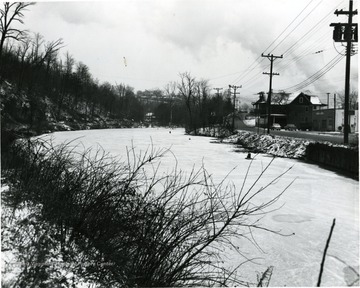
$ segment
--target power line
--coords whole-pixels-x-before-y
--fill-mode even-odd
[[[254,69],[258,67],[263,60],[263,59],[259,62],[257,61],[261,58],[259,57],[261,56],[257,57],[247,69],[244,70],[246,71],[242,74],[236,78],[235,79],[232,83],[236,83],[235,84],[239,82],[245,77],[249,75],[249,73],[251,73]],[[247,71],[252,67],[256,62],[258,64],[256,65],[247,73],[246,72]]]
[[[292,64],[299,62],[303,58],[308,55],[313,54],[316,47],[324,51],[325,51],[324,47],[320,47],[325,40],[322,40],[327,36],[324,32],[320,37],[316,38],[316,46],[310,45],[308,47],[295,57],[291,58],[287,58],[285,62],[282,62],[278,68],[278,71],[283,71]],[[251,85],[257,80],[261,80],[258,74],[254,73],[263,61],[264,59],[259,60],[261,56],[259,56],[249,65],[247,69],[243,70],[243,73],[234,79],[233,83],[238,84],[242,79],[243,85]],[[321,25],[331,16],[332,10],[322,18],[313,26],[298,40],[286,50],[284,54],[293,51],[301,46],[305,43],[304,39],[310,39],[310,37],[316,37],[318,32],[325,25]],[[280,34],[266,49],[270,48],[279,39],[304,12],[313,2],[313,0],[311,0],[291,22],[287,26]],[[297,24],[295,28],[291,30],[283,40],[272,49],[273,50],[286,40],[289,35],[318,7],[322,1],[321,1]],[[337,7],[345,1],[342,1],[335,6]],[[311,49],[313,51],[310,53]],[[303,41],[300,43],[298,42]]]
[[[339,58],[328,67],[323,71],[320,71],[320,70],[307,79],[300,83],[291,87],[290,87],[283,90],[289,91],[296,92],[294,91],[300,90],[308,86],[313,83],[319,79],[323,76],[339,63],[343,58]]]
[[[274,47],[270,53],[278,47],[286,38],[287,37],[295,30],[298,28],[301,23],[305,21],[308,16],[320,5],[322,1],[320,1],[304,18],[287,34],[283,40]]]
[[[295,85],[282,89],[281,90],[294,92],[302,89],[313,83],[319,79],[328,72],[340,62],[343,58],[341,55],[336,55],[334,58],[318,71],[305,80]]]
[[[260,65],[260,63],[264,60],[262,59],[259,63],[258,60],[262,57],[258,56],[246,70],[245,68],[245,72],[236,78],[235,79],[233,82],[233,83],[237,83],[241,81],[245,77]],[[265,49],[265,51],[271,47],[282,35],[296,20],[306,9],[314,0],[311,0],[295,18],[295,19],[291,21],[291,23],[287,25],[287,26],[280,34],[276,39],[271,42],[269,46]],[[245,74],[247,70],[248,70],[256,63],[257,63],[248,73],[248,74]],[[307,16],[304,18],[305,19]]]
[[[291,23],[287,25],[287,26],[274,41],[265,49],[265,51],[271,47],[280,37],[296,20],[303,12],[314,0],[311,0],[295,18]],[[276,47],[273,49],[274,50]],[[271,50],[270,53],[272,52]]]
[[[260,65],[263,60],[263,58],[259,63],[258,61],[260,57],[260,56],[255,59],[255,61],[246,69],[245,69],[244,73],[237,77],[233,82],[233,83],[237,83],[239,82],[248,76]],[[293,20],[287,26],[280,34],[265,50],[265,51],[271,47],[286,31],[300,16],[310,5],[313,1],[314,0],[311,0]],[[282,43],[303,21],[320,5],[322,1],[320,1],[296,26],[295,28],[291,30],[283,40],[272,49],[272,51]],[[246,82],[242,81],[243,83],[244,84],[248,82],[249,82],[257,76],[254,75],[250,80],[249,78]],[[294,46],[293,44],[287,51]],[[313,27],[308,33],[315,28]],[[250,72],[248,70],[251,68]],[[298,40],[296,43],[299,42]],[[256,64],[255,66],[253,65]]]
[[[325,34],[324,33],[323,37],[319,39],[320,43],[319,41],[318,45],[313,46],[311,45],[309,46],[299,54],[296,56],[285,61],[279,65],[278,71],[281,72],[283,71],[291,65],[298,63],[301,60],[305,57],[308,56],[325,52],[325,51],[329,50],[322,47],[320,46],[322,46],[324,42],[322,38],[327,38],[329,36]],[[316,52],[317,49],[322,49],[317,51]]]
[[[289,52],[292,48],[296,46],[297,49],[301,44],[297,46],[296,45],[302,40],[309,35],[312,35],[309,33],[316,29],[318,30],[319,28],[324,27],[319,25],[328,20],[326,19],[329,18],[332,14],[333,9],[339,6],[339,4],[338,4],[333,8],[322,18],[309,30],[301,37],[292,45],[282,54],[284,55]],[[343,2],[342,0],[341,4]],[[304,41],[301,42],[304,43]]]

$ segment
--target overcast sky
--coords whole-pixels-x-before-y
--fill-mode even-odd
[[[326,100],[326,94],[344,91],[345,57],[341,57],[340,62],[317,81],[305,87],[294,86],[306,80],[325,66],[325,73],[331,60],[345,49],[340,43],[334,43],[332,39],[332,28],[328,25],[333,22],[347,22],[347,17],[334,15],[335,9],[349,10],[349,0],[160,0],[132,0],[134,1],[50,2],[38,2],[25,13],[25,27],[32,32],[42,34],[47,42],[62,38],[66,46],[60,51],[62,56],[68,51],[78,62],[80,61],[89,66],[91,74],[101,82],[122,83],[134,87],[135,91],[149,89],[163,89],[168,82],[180,80],[179,73],[188,72],[198,79],[208,79],[212,88],[220,87],[226,89],[230,85],[242,85],[240,99],[247,101],[253,101],[257,98],[256,93],[269,90],[269,76],[261,73],[270,71],[270,60],[260,54],[273,54],[284,58],[274,60],[274,72],[281,74],[273,77],[273,89],[295,92],[308,90]],[[354,90],[358,88],[358,55],[352,56],[351,85]],[[353,7],[357,8],[356,0]],[[354,21],[358,20],[356,15]]]

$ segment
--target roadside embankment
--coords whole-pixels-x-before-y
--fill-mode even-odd
[[[353,178],[358,179],[359,169],[358,147],[350,147],[345,145],[333,144],[329,142],[319,142],[296,138],[262,134],[262,135],[246,131],[239,131],[235,134],[224,138],[221,141],[225,143],[232,143],[243,147],[253,152],[261,153],[265,153],[279,157],[291,158],[296,159],[300,159],[323,166],[325,168],[337,170],[347,174]]]
[[[235,134],[223,139],[223,142],[237,144],[254,152],[265,153],[280,157],[302,159],[305,157],[306,147],[311,141],[286,137],[277,136],[271,135],[261,135],[254,133],[246,131],[240,131]]]

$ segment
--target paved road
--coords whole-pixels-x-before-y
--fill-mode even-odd
[[[275,135],[290,137],[305,139],[317,141],[326,141],[337,144],[344,144],[344,138],[343,134],[334,132],[307,131],[284,131],[286,130],[277,131],[271,130],[270,134]],[[352,133],[349,136],[349,143],[353,145],[358,145],[358,134]],[[254,127],[247,127],[245,126],[238,130],[244,130],[254,132],[258,132],[258,128]],[[259,133],[266,135],[267,129],[259,128]]]

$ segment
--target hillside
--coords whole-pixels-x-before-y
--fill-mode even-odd
[[[115,128],[122,128],[135,127],[139,126],[141,122],[125,118],[113,117],[100,109],[90,114],[86,103],[80,104],[76,107],[69,105],[64,106],[59,110],[52,98],[45,96],[36,98],[36,104],[25,92],[18,89],[16,85],[5,81],[0,85],[1,111],[1,143],[3,148],[15,139],[21,137],[32,136],[55,131],[85,130],[86,129]]]

